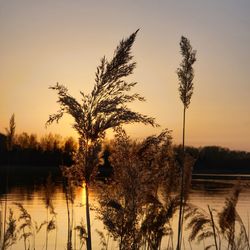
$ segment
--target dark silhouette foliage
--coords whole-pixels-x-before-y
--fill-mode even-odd
[[[73,128],[78,132],[79,138],[79,149],[75,164],[71,167],[72,173],[77,173],[76,178],[80,183],[85,182],[86,198],[86,204],[87,244],[87,250],[92,249],[91,242],[90,217],[89,210],[88,189],[91,181],[97,171],[96,169],[99,162],[98,155],[101,149],[101,144],[108,129],[114,129],[124,124],[129,124],[138,122],[155,126],[156,124],[153,118],[147,116],[131,110],[128,106],[129,103],[136,101],[145,101],[138,93],[130,94],[129,92],[136,84],[136,82],[129,83],[124,79],[133,73],[137,63],[132,61],[131,49],[136,37],[138,30],[125,39],[121,40],[114,53],[113,58],[109,61],[103,56],[100,64],[97,68],[94,87],[91,93],[87,94],[80,92],[81,96],[81,102],[79,102],[68,93],[68,89],[64,86],[58,83],[54,86],[49,88],[56,91],[58,96],[58,101],[60,108],[57,113],[50,115],[46,124],[49,125],[55,121],[58,122],[64,114],[69,114],[74,119]]]
[[[115,140],[110,145],[110,162],[114,169],[114,176],[113,181],[108,184],[100,184],[99,200],[100,206],[98,209],[98,215],[114,240],[118,241],[119,249],[139,249],[142,245],[151,249],[158,249],[161,243],[162,237],[171,235],[171,220],[176,210],[179,203],[179,198],[170,196],[172,190],[174,185],[167,187],[168,192],[167,195],[163,187],[172,183],[175,178],[175,168],[170,134],[168,130],[163,131],[160,135],[148,137],[141,142],[137,142],[130,139],[126,134],[124,130],[118,129]],[[165,197],[163,201],[160,196]]]

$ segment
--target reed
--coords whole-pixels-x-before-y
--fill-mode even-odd
[[[83,246],[86,242],[87,238],[87,234],[86,227],[83,221],[83,220],[82,218],[79,225],[78,225],[74,228],[76,232],[77,230],[78,234],[78,235],[80,243],[79,250],[80,250],[84,247]]]
[[[50,88],[58,93],[58,101],[60,108],[56,114],[50,115],[46,124],[49,125],[55,121],[58,122],[62,117],[66,113],[74,118],[73,128],[79,133],[79,151],[77,164],[75,164],[75,168],[78,168],[78,179],[83,179],[85,183],[86,195],[86,219],[88,236],[87,241],[87,249],[92,250],[91,237],[91,230],[89,206],[89,188],[98,163],[98,155],[100,151],[100,146],[105,136],[106,130],[118,127],[125,124],[140,122],[146,124],[156,125],[154,119],[133,111],[128,108],[127,104],[136,101],[145,101],[138,93],[132,94],[127,93],[137,84],[134,82],[130,83],[126,82],[125,78],[133,73],[137,63],[132,61],[131,49],[136,37],[138,30],[125,39],[121,41],[115,50],[113,58],[109,62],[104,56],[101,60],[100,66],[97,67],[95,82],[94,87],[91,93],[87,94],[80,92],[82,99],[80,103],[68,93],[68,89],[64,86],[57,83],[56,85]]]
[[[124,130],[118,128],[115,139],[110,146],[110,162],[114,169],[114,181],[108,184],[100,184],[99,200],[100,205],[97,210],[99,219],[103,221],[105,227],[108,231],[113,239],[118,242],[119,249],[138,249],[141,247],[145,249],[159,249],[160,247],[162,238],[166,235],[171,237],[172,233],[171,224],[171,219],[179,204],[178,197],[173,198],[169,197],[164,202],[159,199],[160,188],[164,183],[167,172],[170,180],[174,169],[173,163],[170,131],[166,130],[161,133],[157,136],[150,136],[140,142],[133,141],[127,135]]]
[[[36,237],[37,235],[44,226],[47,225],[47,221],[45,221],[40,224],[33,220],[30,213],[24,207],[21,203],[15,202],[14,205],[16,205],[20,213],[18,219],[17,229],[17,233],[19,237],[19,240],[23,239],[24,241],[24,249],[29,249],[27,250],[33,249],[35,250],[36,248]],[[33,245],[32,245],[30,240],[31,236],[33,239]]]
[[[14,203],[18,208],[20,212],[20,215],[18,219],[18,222],[21,223],[18,228],[18,232],[21,234],[19,239],[21,240],[22,238],[24,241],[24,249],[26,250],[31,248],[30,237],[35,237],[33,225],[31,218],[31,216],[21,203]],[[35,249],[35,245],[34,244],[33,249]],[[35,243],[35,238],[34,241]]]
[[[99,244],[101,248],[100,250],[108,250],[109,237],[109,233],[108,236],[107,238],[106,238],[103,232],[99,230],[96,230],[97,233],[100,239],[100,244]]]
[[[70,250],[72,249],[72,234],[73,230],[74,214],[74,209],[75,191],[76,185],[71,171],[68,170],[70,169],[66,167],[62,167],[61,170],[62,170],[63,180],[63,189],[65,196],[66,205],[67,209],[67,218],[68,230],[67,249]]]
[[[177,73],[179,81],[179,88],[180,98],[183,104],[183,121],[182,144],[182,158],[180,171],[181,173],[180,201],[179,216],[178,225],[177,250],[181,250],[182,236],[183,218],[184,218],[183,214],[185,203],[184,192],[185,178],[184,174],[185,158],[185,137],[186,115],[186,111],[190,105],[191,99],[193,92],[193,82],[194,74],[193,65],[196,60],[196,51],[193,50],[189,40],[182,35],[180,43],[181,54],[183,58],[179,68],[177,69]]]
[[[56,213],[53,204],[52,199],[53,193],[54,195],[55,186],[52,180],[51,173],[47,178],[43,189],[44,191],[44,202],[46,209],[47,213],[46,224],[46,229],[45,249],[47,250],[48,248],[48,240],[49,232],[51,232],[53,230],[57,230],[56,227]],[[49,216],[49,215],[51,215],[50,219]],[[56,242],[55,243],[56,245]]]
[[[8,219],[6,223],[6,230],[4,232],[2,247],[2,250],[6,250],[7,249],[16,243],[17,239],[17,227],[16,220],[14,216],[14,214],[11,208],[9,210],[9,215]]]
[[[208,206],[208,212],[202,209],[190,205],[186,213],[185,218],[189,221],[186,228],[191,230],[189,238],[192,242],[195,238],[200,242],[208,238],[212,238],[214,243],[206,246],[207,249],[213,247],[219,250],[222,249],[222,245],[226,245],[226,249],[235,250],[246,249],[250,249],[249,242],[248,234],[245,226],[241,218],[236,209],[238,198],[242,187],[238,184],[236,184],[232,191],[232,193],[226,198],[224,207],[219,212],[213,209]],[[216,218],[213,213],[213,212],[216,212]]]

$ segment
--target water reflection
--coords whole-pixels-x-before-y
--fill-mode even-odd
[[[7,207],[13,210],[16,220],[21,213],[14,202],[20,202],[30,214],[33,221],[39,225],[43,223],[47,217],[47,210],[44,201],[44,186],[47,176],[41,176],[34,178],[26,175],[24,179],[22,175],[18,175],[9,177],[7,190],[5,181],[0,182],[0,199],[1,221],[3,221],[3,214],[6,198],[7,200]],[[188,201],[206,210],[208,204],[213,208],[219,210],[223,207],[226,196],[228,196],[233,185],[237,181],[233,180],[194,179],[192,187]],[[52,175],[52,180],[55,185],[54,192],[50,194],[56,214],[57,230],[52,230],[48,235],[48,249],[66,249],[67,243],[67,232],[68,234],[67,219],[68,215],[65,196],[61,179],[58,175]],[[85,221],[85,191],[84,187],[75,190],[76,196],[72,207],[73,211],[73,223],[72,228],[75,228],[82,220]],[[244,222],[248,223],[248,210],[250,206],[250,202],[249,198],[250,192],[248,188],[244,188],[241,193],[238,204],[237,209]],[[101,249],[99,244],[100,240],[98,234],[94,231],[97,229],[104,232],[102,223],[96,219],[95,211],[91,209],[93,240],[93,249]],[[36,249],[45,249],[46,231],[44,226],[37,234],[35,245]],[[72,230],[72,243],[74,249],[79,249],[81,243],[76,230]],[[93,188],[90,192],[90,199],[92,207],[97,205],[97,196]],[[18,239],[16,243],[12,247],[13,250],[17,250],[24,249],[24,242]],[[110,240],[109,249],[116,249],[116,243]],[[192,243],[192,249],[201,249],[199,245]],[[174,217],[173,229],[175,229],[177,217]],[[188,240],[185,243],[186,249],[190,249]],[[249,180],[244,180],[243,183],[247,186]],[[167,244],[163,239],[162,248]],[[2,175],[2,180],[6,177]],[[184,239],[188,239],[187,234]],[[57,236],[57,241],[54,240]]]

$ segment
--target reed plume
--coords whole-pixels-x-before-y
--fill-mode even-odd
[[[115,50],[113,58],[109,61],[103,56],[100,64],[97,68],[94,87],[91,93],[87,94],[80,92],[81,96],[81,101],[80,103],[68,93],[68,89],[64,86],[58,83],[54,86],[49,88],[56,91],[58,96],[58,101],[60,108],[58,112],[50,116],[46,124],[49,125],[55,121],[58,122],[62,117],[66,113],[74,118],[73,128],[78,132],[80,144],[80,160],[78,166],[85,182],[86,198],[86,219],[88,236],[87,243],[87,249],[91,250],[91,231],[89,207],[89,186],[97,165],[97,161],[100,145],[105,136],[106,131],[111,128],[115,128],[123,124],[127,124],[140,122],[146,124],[156,125],[154,119],[131,110],[126,104],[136,101],[144,101],[145,99],[136,93],[132,94],[128,93],[136,84],[136,82],[129,83],[124,79],[133,73],[137,63],[132,61],[131,49],[136,37],[138,30],[126,39],[122,40]]]
[[[180,43],[181,54],[183,58],[179,68],[177,69],[177,73],[179,81],[179,88],[180,98],[183,104],[183,123],[182,146],[182,159],[180,171],[181,173],[180,201],[179,215],[178,226],[177,249],[177,250],[181,250],[182,235],[183,219],[184,218],[183,214],[185,202],[184,201],[184,188],[185,182],[184,178],[185,178],[184,174],[185,158],[185,131],[186,115],[186,111],[190,105],[191,99],[193,92],[193,82],[194,74],[193,65],[196,60],[196,51],[192,47],[189,40],[182,35]]]
[[[17,227],[16,220],[13,213],[12,209],[9,209],[9,214],[8,221],[6,223],[6,231],[4,233],[3,237],[2,250],[5,250],[15,244],[17,240]]]
[[[114,240],[118,241],[119,249],[139,249],[142,244],[155,247],[160,245],[162,237],[170,232],[169,224],[178,202],[170,199],[164,205],[159,199],[158,194],[163,183],[167,172],[171,176],[172,167],[171,162],[172,155],[171,150],[172,149],[170,132],[166,130],[156,136],[150,136],[140,142],[131,140],[124,130],[120,128],[116,132],[115,140],[110,144],[110,162],[114,170],[114,181],[106,185],[101,185],[99,195],[100,208],[98,208],[98,215]]]

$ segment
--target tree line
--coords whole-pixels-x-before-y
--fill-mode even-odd
[[[16,134],[13,136],[11,148],[8,147],[8,135],[0,134],[0,165],[15,165],[38,166],[48,166],[71,165],[72,163],[72,158],[77,149],[77,142],[71,137],[64,139],[58,135],[54,135],[50,133],[44,136],[39,139],[35,134],[29,134],[24,132],[20,134]]]

